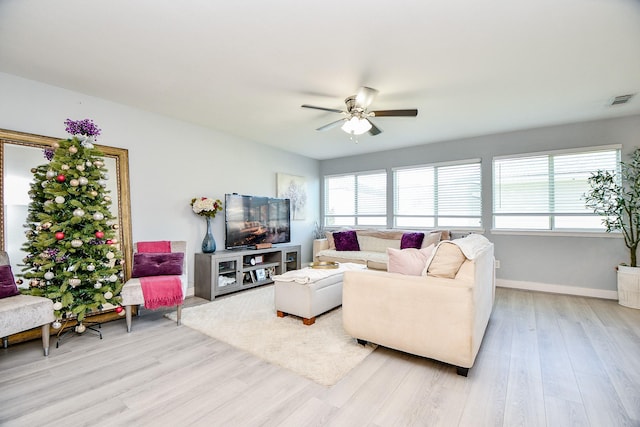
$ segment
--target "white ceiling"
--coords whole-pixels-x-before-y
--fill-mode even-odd
[[[178,0],[0,0],[0,71],[166,115],[318,159],[324,159],[499,132],[640,113],[640,94],[625,105],[611,107],[607,104],[617,95],[640,92],[640,0],[350,0],[303,1],[299,0]],[[384,132],[376,137],[365,135],[356,143],[338,128],[319,133],[314,129],[339,118],[339,114],[300,108],[301,103],[343,109],[345,98],[364,85],[378,89],[380,93],[371,106],[373,110],[418,108],[418,118],[388,117],[373,119]]]

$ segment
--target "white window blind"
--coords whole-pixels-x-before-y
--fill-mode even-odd
[[[324,225],[329,227],[340,226],[386,226],[386,182],[387,176],[385,171],[376,171],[353,174],[334,176],[325,176]]]
[[[585,207],[584,195],[589,188],[588,179],[592,172],[601,169],[616,170],[620,157],[620,148],[607,148],[580,152],[556,153],[513,157],[495,158],[493,162],[493,211],[494,229],[565,230],[588,230],[597,231],[604,230],[601,223],[601,218]]]
[[[481,227],[481,165],[479,160],[474,160],[466,163],[450,165],[431,165],[398,169],[394,170],[394,226],[399,228],[412,227],[446,227],[477,228]]]

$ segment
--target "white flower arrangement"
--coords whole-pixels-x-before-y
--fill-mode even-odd
[[[215,218],[217,212],[223,209],[221,200],[217,199],[213,199],[205,197],[199,198],[193,198],[191,201],[192,211],[198,215],[208,217]]]

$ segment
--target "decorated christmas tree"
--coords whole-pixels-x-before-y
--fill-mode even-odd
[[[76,332],[82,332],[86,329],[82,323],[87,315],[100,310],[107,304],[115,305],[118,312],[122,312],[119,294],[123,284],[122,255],[118,248],[117,234],[118,222],[109,209],[112,201],[105,187],[109,178],[102,153],[92,144],[101,131],[90,119],[75,121],[66,119],[66,129],[73,137],[53,144],[52,149],[45,149],[45,157],[50,161],[31,170],[34,175],[29,194],[32,199],[28,209],[26,229],[27,241],[22,248],[27,254],[24,260],[23,276],[30,283],[26,293],[47,297],[53,301],[56,320],[52,326],[56,329],[61,327],[64,320],[77,320]]]

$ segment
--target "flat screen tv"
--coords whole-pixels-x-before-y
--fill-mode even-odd
[[[290,242],[290,199],[284,199],[234,194],[225,194],[225,245],[226,249],[242,248],[251,247],[259,243],[270,243],[274,244]]]

